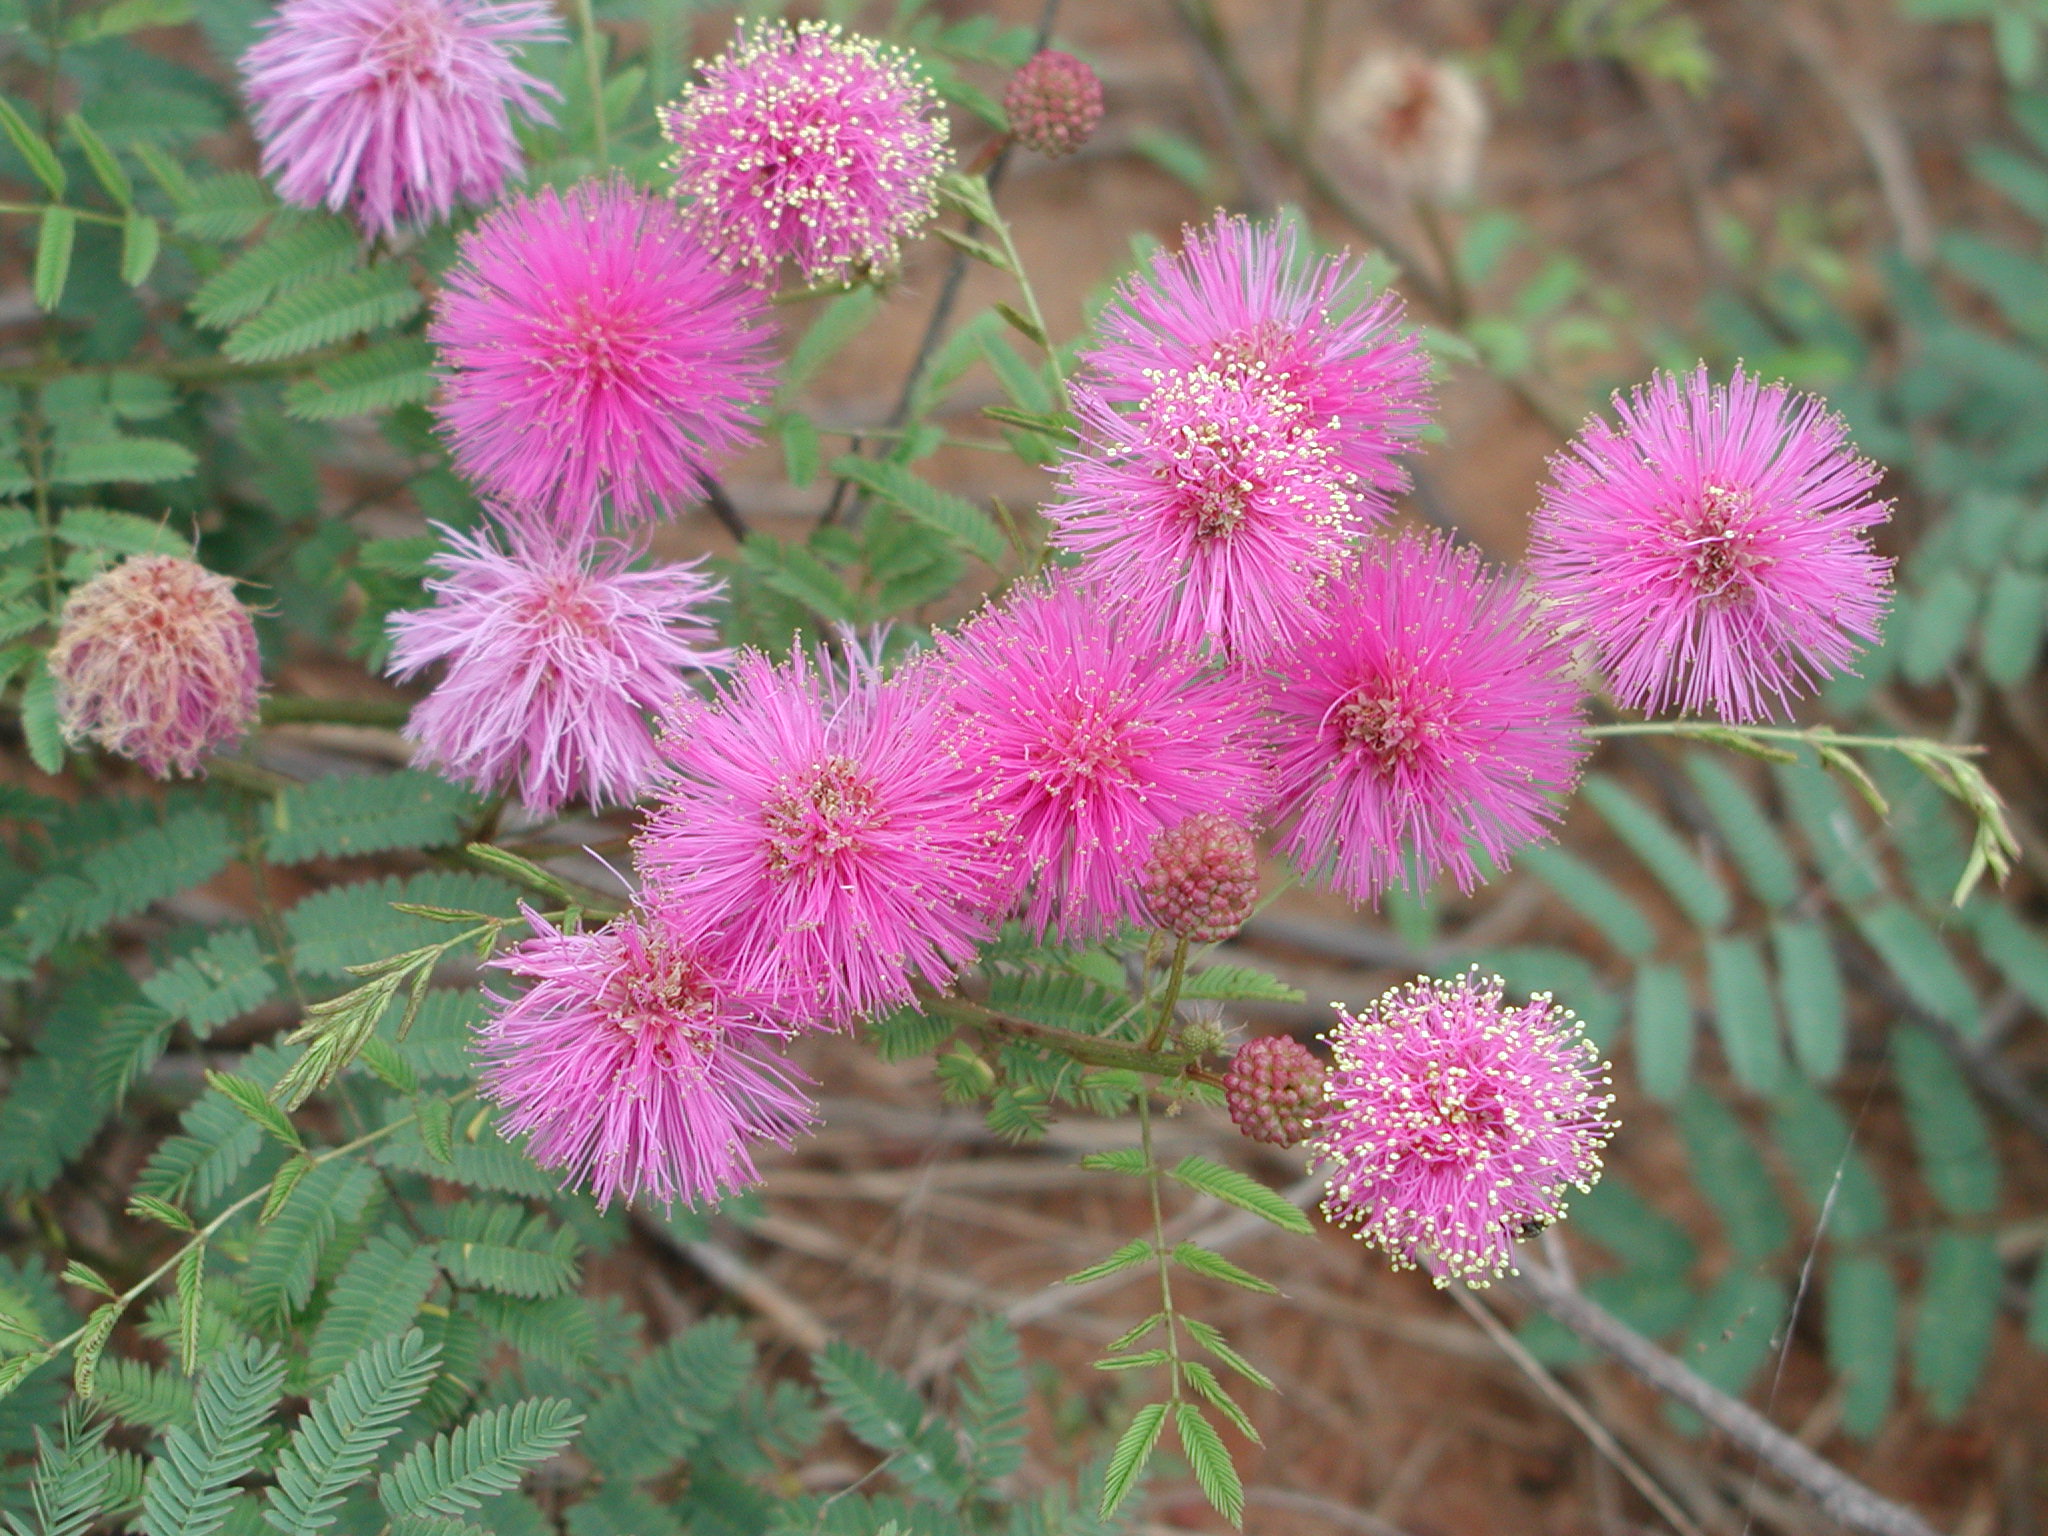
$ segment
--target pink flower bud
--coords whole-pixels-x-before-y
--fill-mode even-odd
[[[1154,917],[1166,931],[1193,942],[1208,943],[1225,940],[1237,932],[1255,904],[1258,886],[1256,850],[1250,831],[1242,824],[1217,813],[1200,813],[1158,834],[1140,882]]]
[[[65,604],[56,642],[48,658],[63,733],[73,744],[90,737],[115,754],[133,759],[158,778],[198,774],[202,758],[240,738],[257,713],[261,680],[260,659],[251,616],[235,595],[233,581],[180,557],[134,556],[76,589]]]
[[[1308,1137],[1322,1109],[1326,1071],[1324,1064],[1300,1042],[1286,1035],[1251,1039],[1238,1049],[1225,1075],[1226,1104],[1234,1124],[1248,1139],[1284,1147],[1294,1145]]]
[[[1103,116],[1103,94],[1099,79],[1090,66],[1072,55],[1056,50],[1041,50],[1014,74],[1005,93],[1004,105],[1012,133],[1027,146],[1054,159],[1075,152],[1093,135]]]

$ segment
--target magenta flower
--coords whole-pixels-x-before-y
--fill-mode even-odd
[[[1352,542],[1382,511],[1354,493],[1350,474],[1338,463],[1333,441],[1294,390],[1256,364],[1221,369],[1204,364],[1167,372],[1130,412],[1119,412],[1093,387],[1076,386],[1083,443],[1064,465],[1065,495],[1046,508],[1055,544],[1083,555],[1087,577],[1106,592],[1133,602],[1147,624],[1158,625],[1177,643],[1192,647],[1210,639],[1228,656],[1254,661],[1265,657],[1311,620],[1311,603]]]
[[[811,284],[837,283],[895,265],[903,243],[933,214],[937,179],[947,166],[946,131],[935,97],[904,53],[824,23],[771,21],[740,30],[726,54],[702,67],[702,80],[660,116],[677,148],[671,163],[690,224],[730,271],[767,284],[786,260]]]
[[[1151,922],[1143,878],[1158,834],[1194,816],[1210,813],[1249,823],[1268,786],[1258,687],[1246,676],[1207,669],[1187,650],[1155,635],[1133,613],[1074,582],[1047,587],[1022,588],[939,643],[951,674],[946,693],[959,718],[955,750],[993,809],[1013,824],[1009,839],[1020,861],[1016,878],[1032,882],[1024,919],[1031,930],[1075,941],[1109,932],[1121,921]]]
[[[550,515],[570,531],[588,527],[605,495],[621,519],[652,517],[698,494],[713,459],[752,440],[756,426],[747,413],[772,389],[771,332],[762,298],[721,272],[671,202],[615,180],[581,183],[562,194],[549,188],[505,204],[464,237],[428,329],[447,375],[438,415],[460,472],[522,513]]]
[[[1347,256],[1305,259],[1295,229],[1220,215],[1208,228],[1188,230],[1179,255],[1156,254],[1148,268],[1126,280],[1098,322],[1103,341],[1082,355],[1085,378],[1111,406],[1139,406],[1170,376],[1201,367],[1263,385],[1297,406],[1296,428],[1316,431],[1335,471],[1363,502],[1358,515],[1375,521],[1386,514],[1389,495],[1408,484],[1397,457],[1412,446],[1427,421],[1431,404],[1430,365],[1412,333],[1400,329],[1401,302],[1391,293],[1371,300],[1360,266]]]
[[[158,779],[199,774],[205,757],[238,741],[257,717],[262,674],[252,617],[236,596],[233,581],[182,558],[160,555],[135,555],[71,591],[48,660],[62,733],[73,745],[89,737],[117,755],[133,759]]]
[[[399,226],[445,220],[458,200],[478,205],[493,200],[522,167],[511,117],[549,121],[541,99],[559,92],[516,66],[518,46],[560,36],[560,23],[544,0],[289,0],[261,24],[264,35],[239,61],[265,171],[285,201],[303,207],[350,208],[365,232],[389,237]]]
[[[1435,537],[1404,536],[1363,550],[1325,593],[1322,628],[1281,659],[1273,707],[1279,731],[1277,814],[1295,822],[1281,849],[1308,874],[1326,873],[1332,886],[1355,901],[1374,900],[1389,885],[1420,887],[1448,868],[1468,890],[1479,880],[1473,848],[1502,865],[1512,850],[1543,835],[1558,813],[1550,798],[1570,786],[1581,750],[1577,690],[1565,675],[1566,652],[1540,626],[1519,583],[1487,572],[1475,554]]]
[[[1555,460],[1535,525],[1529,564],[1539,585],[1593,640],[1619,703],[1648,711],[1709,709],[1738,721],[1771,715],[1850,661],[1860,644],[1874,639],[1886,604],[1889,562],[1872,550],[1867,531],[1888,517],[1889,505],[1870,496],[1881,473],[1848,446],[1844,425],[1821,401],[1736,371],[1727,386],[1714,386],[1704,367],[1682,380],[1665,373],[1615,404],[1621,430],[1595,418]]]
[[[1601,1174],[1601,1150],[1612,1134],[1604,1068],[1575,1017],[1541,993],[1519,1008],[1504,1005],[1502,981],[1472,972],[1445,982],[1423,979],[1391,990],[1359,1016],[1340,1009],[1327,1038],[1335,1053],[1323,1110],[1309,1139],[1331,1166],[1324,1213],[1391,1254],[1399,1267],[1428,1264],[1441,1287],[1453,1277],[1480,1284],[1513,1269],[1516,1237],[1562,1217],[1566,1189],[1589,1190]]]
[[[441,661],[444,677],[413,712],[406,731],[426,762],[487,792],[514,783],[530,808],[548,815],[573,798],[625,804],[647,787],[659,765],[648,713],[660,711],[684,688],[684,671],[724,665],[729,659],[705,610],[722,586],[689,564],[632,572],[629,547],[609,540],[572,548],[531,537],[515,537],[509,552],[481,533],[450,533],[451,548],[434,557],[442,576],[427,582],[433,606],[392,616],[390,672],[404,680]]]
[[[778,1031],[766,1021],[763,1001],[737,985],[714,951],[672,912],[632,912],[591,933],[563,933],[529,912],[534,935],[491,964],[533,984],[514,999],[487,993],[492,1015],[477,1037],[484,1095],[507,1111],[501,1127],[508,1136],[527,1135],[527,1151],[540,1166],[563,1171],[566,1183],[588,1183],[601,1209],[617,1197],[704,1206],[758,1182],[751,1148],[766,1140],[786,1146],[815,1119],[805,1076],[774,1050]]]
[[[911,1000],[915,982],[943,989],[991,932],[1002,892],[997,825],[980,804],[973,782],[948,758],[947,719],[933,697],[928,666],[915,665],[884,682],[869,658],[815,662],[801,651],[783,666],[748,653],[714,701],[681,700],[662,744],[669,770],[636,853],[645,878],[723,933],[740,980],[807,1022],[841,1022]]]

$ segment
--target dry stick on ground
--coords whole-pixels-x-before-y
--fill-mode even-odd
[[[1936,1529],[1912,1511],[1885,1498],[1812,1451],[1743,1402],[1721,1391],[1545,1268],[1526,1262],[1513,1287],[1586,1342],[1602,1350],[1657,1390],[1692,1410],[1812,1498],[1833,1521],[1867,1536],[1940,1536]]]

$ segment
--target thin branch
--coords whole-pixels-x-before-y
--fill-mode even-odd
[[[707,473],[703,478],[704,499],[711,512],[737,543],[744,544],[749,536],[750,530],[738,508],[721,483]]]

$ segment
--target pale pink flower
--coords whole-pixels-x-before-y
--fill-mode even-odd
[[[937,98],[903,52],[821,22],[786,23],[776,20],[741,29],[726,54],[702,67],[702,80],[660,115],[676,150],[671,165],[692,226],[730,270],[766,284],[787,261],[811,284],[842,282],[895,266],[904,241],[928,220],[936,206],[935,186],[949,159]]]
[[[1801,396],[1737,370],[1726,386],[1714,385],[1703,367],[1682,380],[1665,373],[1615,404],[1620,431],[1595,418],[1555,460],[1534,527],[1529,566],[1540,587],[1593,641],[1619,703],[1648,711],[1714,712],[1739,721],[1771,715],[1849,663],[1861,645],[1875,639],[1887,600],[1889,562],[1873,550],[1867,533],[1889,515],[1889,503],[1872,498],[1881,471],[1852,452],[1843,423],[1817,397]]]
[[[801,650],[784,665],[747,653],[713,700],[681,700],[662,740],[668,770],[636,855],[645,879],[722,932],[738,975],[794,1017],[817,1023],[842,1022],[911,1001],[915,984],[944,989],[992,930],[1002,892],[997,823],[984,810],[971,779],[948,755],[948,721],[932,696],[930,668],[916,663],[885,682],[871,658],[856,651],[846,661],[814,660]]]
[[[560,22],[543,0],[289,0],[259,25],[265,34],[239,61],[254,128],[262,147],[262,167],[287,203],[353,213],[365,232],[388,236],[402,226],[445,220],[459,200],[479,205],[493,200],[522,167],[512,120],[549,121],[542,99],[559,93],[517,66],[519,46],[560,36]]]
[[[516,784],[529,807],[546,815],[579,796],[596,804],[629,802],[649,785],[658,765],[651,719],[686,688],[686,672],[726,664],[731,654],[720,646],[707,609],[722,586],[690,564],[631,571],[632,549],[614,540],[564,546],[530,535],[515,536],[508,550],[483,533],[450,533],[449,548],[434,557],[440,574],[426,583],[435,600],[428,608],[392,615],[390,672],[404,680],[443,662],[443,677],[413,712],[406,730],[425,762],[486,792]]]
[[[762,1141],[787,1145],[815,1119],[806,1077],[780,1054],[764,1000],[739,985],[700,930],[668,911],[631,912],[592,932],[561,932],[530,912],[533,935],[491,964],[532,985],[512,998],[487,993],[491,1015],[476,1040],[484,1095],[506,1111],[500,1127],[509,1136],[527,1136],[527,1151],[540,1166],[561,1171],[567,1183],[588,1184],[601,1209],[618,1197],[706,1207],[759,1181],[752,1150]]]
[[[1307,874],[1320,875],[1354,901],[1375,900],[1387,886],[1424,887],[1446,868],[1469,890],[1479,878],[1474,849],[1503,865],[1513,850],[1544,835],[1558,813],[1552,799],[1570,786],[1582,749],[1578,692],[1566,674],[1567,655],[1541,626],[1519,582],[1485,570],[1476,555],[1438,538],[1406,536],[1362,550],[1323,596],[1323,626],[1274,663],[1281,676],[1272,700],[1279,738],[1276,815],[1294,823],[1281,848]]]
[[[1454,1277],[1476,1285],[1513,1269],[1517,1237],[1561,1218],[1567,1189],[1589,1190],[1601,1174],[1601,1150],[1612,1134],[1604,1068],[1576,1018],[1542,993],[1520,1008],[1505,1004],[1501,980],[1471,973],[1446,981],[1421,980],[1392,990],[1358,1016],[1341,1009],[1327,1036],[1335,1057],[1310,1142],[1330,1167],[1324,1213],[1391,1254],[1399,1267],[1426,1263],[1442,1286]]]
[[[1018,877],[1031,882],[1024,917],[1029,929],[1075,941],[1112,931],[1120,921],[1148,924],[1149,910],[1142,877],[1160,832],[1206,812],[1248,823],[1268,791],[1258,686],[1248,676],[1211,669],[1192,653],[1151,631],[1130,610],[1070,581],[1048,586],[1023,587],[939,643],[950,673],[946,693],[958,717],[955,751],[992,808],[1011,822]]]
[[[463,238],[428,327],[446,377],[438,415],[460,472],[523,515],[549,517],[570,532],[589,526],[605,497],[621,520],[649,518],[697,497],[715,460],[752,440],[758,428],[749,413],[773,388],[772,331],[762,297],[721,272],[671,201],[615,180],[582,182],[562,194],[547,188],[501,206]]]
[[[74,744],[90,738],[117,755],[135,760],[156,778],[198,774],[204,758],[239,740],[257,717],[262,676],[257,641],[250,613],[236,597],[232,580],[174,555],[136,555],[76,588],[66,601],[48,663],[63,735]]]

